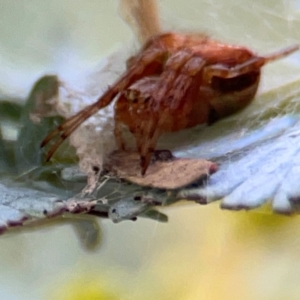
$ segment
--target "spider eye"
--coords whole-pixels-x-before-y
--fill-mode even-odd
[[[213,76],[211,82],[211,87],[215,90],[219,92],[224,93],[236,92],[241,91],[251,86],[256,83],[259,78],[260,72],[251,72],[232,78],[224,78]]]

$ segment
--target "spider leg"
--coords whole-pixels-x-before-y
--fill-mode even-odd
[[[198,95],[199,85],[199,80],[201,80],[203,66],[205,65],[205,61],[200,57],[194,56],[190,53],[182,52],[171,57],[167,63],[167,69],[160,77],[158,92],[153,95],[152,101],[150,104],[149,119],[141,124],[141,128],[136,132],[137,143],[141,159],[140,163],[142,171],[142,175],[144,175],[150,163],[152,154],[155,150],[156,145],[159,137],[163,131],[170,131],[174,126],[174,114],[182,114],[181,118],[177,118],[183,123],[178,126],[183,128],[189,120],[186,119],[186,114],[191,108],[190,102],[186,101],[187,96],[192,102]],[[152,110],[153,105],[157,106],[156,109]],[[166,84],[165,78],[170,79]],[[178,57],[182,59],[179,63]]]
[[[264,56],[265,60],[265,64],[266,63],[283,58],[283,57],[287,56],[292,53],[298,50],[299,50],[299,45],[295,45],[285,48],[282,49],[278,51],[273,53],[273,54],[266,55]]]
[[[135,132],[137,142],[137,146],[140,156],[141,174],[144,175],[150,163],[152,154],[154,152],[157,141],[161,133],[160,128],[166,117],[167,119],[167,107],[165,110],[163,104],[165,97],[169,90],[174,87],[174,82],[178,76],[179,71],[191,57],[191,53],[184,50],[183,51],[179,51],[169,57],[165,65],[164,71],[160,76],[157,88],[153,94],[150,102],[148,105],[149,113],[149,117],[147,121],[143,121],[139,128]]]
[[[160,76],[160,80],[157,87],[156,91],[153,96],[155,100],[152,108],[156,110],[160,109],[160,103],[165,97],[168,91],[174,87],[174,82],[178,76],[180,70],[184,65],[190,58],[192,54],[188,51],[186,50],[182,50],[176,52],[169,57],[164,67],[164,70]]]
[[[126,150],[125,143],[123,138],[121,125],[122,123],[117,120],[119,119],[115,119],[114,134],[115,138],[117,143],[118,149],[125,151]]]
[[[246,73],[253,72],[257,72],[261,67],[267,63],[277,60],[290,54],[298,50],[299,46],[295,44],[294,46],[288,47],[278,51],[272,54],[264,56],[255,56],[248,60],[244,62],[233,67],[229,67],[225,65],[221,64],[210,65],[206,67],[204,75],[206,80],[210,82],[212,77],[231,78],[239,76]]]
[[[94,114],[100,109],[109,105],[119,92],[125,89],[135,81],[154,72],[153,68],[157,67],[157,63],[161,63],[166,53],[166,51],[162,48],[149,48],[141,53],[133,66],[111,87],[93,104],[88,106],[66,121],[55,130],[48,135],[41,143],[41,147],[43,147],[49,143],[53,139],[57,137],[57,139],[49,151],[45,161],[49,161],[52,156],[57,149],[66,138],[87,119]]]
[[[142,148],[144,143],[143,132],[141,129],[141,127],[137,127],[139,128],[136,128],[135,133],[134,131],[136,141],[136,145],[138,153],[142,154]]]
[[[186,94],[193,84],[196,83],[196,89],[197,91],[201,82],[202,70],[206,63],[204,59],[198,56],[192,56],[182,67],[179,74],[175,79],[172,87],[166,94],[164,98],[165,106],[172,110],[175,110],[182,106],[183,102],[186,102],[187,95]]]
[[[145,127],[141,129],[142,133],[141,137],[142,137],[144,143],[140,140],[138,147],[140,147],[140,157],[141,175],[145,175],[147,169],[150,163],[152,155],[154,151],[159,137],[161,133],[159,126],[157,126],[157,118],[153,117],[151,117],[149,121],[146,123],[144,123]],[[145,139],[145,136],[147,136],[147,139]]]

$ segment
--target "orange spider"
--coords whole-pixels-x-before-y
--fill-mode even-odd
[[[140,155],[141,175],[145,174],[159,137],[164,132],[172,132],[195,126],[204,123],[210,124],[243,108],[251,102],[257,90],[260,77],[261,67],[267,63],[285,56],[297,50],[298,46],[289,47],[267,56],[258,56],[245,47],[228,45],[220,43],[202,35],[190,34],[164,33],[151,38],[144,46],[137,55],[129,59],[127,71],[94,103],[67,120],[43,140],[41,147],[45,146],[49,141],[58,136],[58,139],[49,151],[46,159],[48,161],[63,141],[81,124],[100,109],[107,106],[117,97],[115,105],[115,125],[114,134],[120,149],[125,149],[125,142],[122,137],[122,125],[126,124],[136,140],[137,149]]]

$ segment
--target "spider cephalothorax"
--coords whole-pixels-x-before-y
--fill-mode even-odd
[[[48,153],[47,159],[48,161],[61,143],[82,123],[100,109],[107,106],[117,97],[115,105],[115,135],[119,148],[125,149],[126,144],[122,137],[122,125],[126,125],[134,136],[139,154],[142,174],[145,174],[159,137],[164,132],[177,131],[204,123],[212,123],[241,109],[251,102],[257,90],[260,77],[261,67],[267,63],[285,56],[297,50],[298,46],[289,47],[267,56],[258,56],[245,47],[223,44],[202,35],[190,34],[164,33],[151,38],[140,51],[137,55],[128,60],[128,69],[95,103],[87,107],[66,121],[44,139],[42,146],[46,145],[49,141],[58,136],[57,140]]]

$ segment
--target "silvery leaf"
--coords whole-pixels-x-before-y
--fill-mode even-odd
[[[179,198],[196,200],[203,204],[222,199],[220,207],[235,210],[256,208],[270,202],[273,211],[286,214],[297,212],[300,193],[299,185],[300,175],[299,169],[300,147],[300,141],[299,88],[300,80],[261,95],[249,108],[236,115],[220,122],[202,132],[195,130],[190,134],[191,144],[176,148],[176,154],[191,157],[203,156],[219,164],[219,171],[211,176],[204,185],[182,190],[177,194]]]

